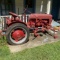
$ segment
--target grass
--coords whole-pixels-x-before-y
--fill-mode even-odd
[[[9,49],[6,42],[6,38],[5,40],[1,39],[0,40],[0,60],[60,60],[60,41],[54,43],[48,44],[41,46],[40,46],[33,48],[27,49],[23,51],[16,53],[10,53]]]

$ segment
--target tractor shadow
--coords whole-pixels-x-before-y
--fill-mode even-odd
[[[30,36],[33,36],[32,40],[34,40],[38,37],[40,37],[40,38],[44,36],[45,35],[50,35],[50,36],[52,35],[47,32],[48,31],[43,32],[39,31],[40,32],[36,32],[40,35],[36,37],[36,35],[35,37],[33,32],[30,33]]]

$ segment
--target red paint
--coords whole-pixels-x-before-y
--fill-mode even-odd
[[[48,29],[51,29],[52,15],[49,15],[49,14],[30,14],[29,18],[28,18],[28,25],[30,28],[36,28],[33,30],[33,32],[35,36],[38,36],[37,32],[40,30],[41,31],[44,32],[47,29],[48,30]],[[39,29],[38,27],[41,27],[41,29]],[[37,28],[37,29],[36,29]]]
[[[12,37],[15,41],[19,41],[20,39],[24,38],[25,34],[24,33],[22,30],[17,30],[12,33]]]
[[[13,24],[16,23],[21,23],[27,26],[27,24],[21,20],[20,21],[20,17],[16,14],[12,12],[8,12],[11,13],[9,14],[13,16],[10,18],[6,18],[6,22],[7,26],[8,27]]]
[[[28,22],[29,20],[29,22],[33,21],[36,25],[37,26],[46,25],[44,24],[51,25],[52,19],[52,15],[46,14],[30,14]]]

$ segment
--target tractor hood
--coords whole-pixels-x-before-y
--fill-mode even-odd
[[[40,19],[51,19],[52,17],[52,15],[48,14],[30,14],[29,19],[37,19],[35,18]]]

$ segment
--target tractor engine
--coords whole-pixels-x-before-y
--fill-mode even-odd
[[[33,29],[35,36],[39,35],[36,33],[41,30],[42,31],[44,31],[51,28],[52,16],[53,15],[45,14],[30,14],[28,21],[28,25],[30,29]]]
[[[46,27],[50,25],[51,25],[52,19],[52,15],[46,14],[32,14],[29,16],[28,23],[30,27]]]

